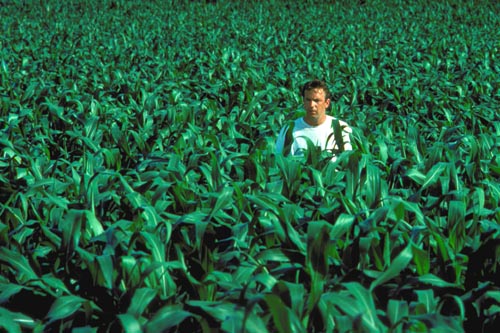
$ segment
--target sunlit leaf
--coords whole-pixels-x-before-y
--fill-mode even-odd
[[[16,252],[8,249],[4,247],[0,247],[0,262],[11,267],[18,275],[18,279],[22,281],[30,280],[38,278],[38,276],[31,266],[27,258]]]
[[[183,310],[181,306],[175,305],[168,305],[159,309],[152,318],[146,325],[145,331],[153,333],[156,332],[162,332],[174,327],[178,325],[187,318],[193,316],[190,312]]]
[[[402,332],[403,321],[409,314],[409,309],[408,304],[404,301],[400,301],[391,299],[388,303],[387,314],[392,325],[392,327],[396,327],[396,331]]]
[[[51,306],[46,316],[52,321],[63,319],[67,318],[82,308],[84,302],[88,302],[86,300],[77,296],[72,295],[68,296],[64,296],[57,298]]]
[[[386,271],[385,271],[370,284],[370,290],[372,290],[378,286],[390,280],[399,275],[400,272],[405,269],[413,257],[412,248],[411,244],[399,253],[396,257],[392,262]]]
[[[374,300],[369,291],[357,283],[347,283],[343,285],[347,288],[347,289],[354,297],[357,301],[359,306],[357,310],[362,313],[363,322],[369,330],[373,332],[377,332],[382,330],[383,325],[378,318]]]
[[[157,292],[153,289],[149,288],[138,288],[135,292],[131,299],[129,309],[128,307],[127,313],[132,314],[135,318],[139,318],[150,304],[152,300],[156,297]]]

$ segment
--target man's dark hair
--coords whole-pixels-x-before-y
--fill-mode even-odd
[[[329,89],[328,88],[328,87],[324,81],[317,79],[313,80],[305,83],[302,88],[301,91],[301,96],[304,97],[307,90],[316,89],[321,89],[325,92],[325,96],[326,100],[331,98],[331,94]]]

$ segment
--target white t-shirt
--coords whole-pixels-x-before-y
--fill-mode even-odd
[[[332,122],[336,119],[328,114],[326,120],[320,125],[316,126],[312,126],[306,123],[302,117],[295,120],[294,123],[294,127],[292,132],[293,140],[290,151],[291,155],[298,156],[303,155],[305,149],[307,151],[307,137],[315,146],[319,147],[323,150],[333,151],[338,149],[337,142],[336,144]],[[353,132],[346,122],[339,120],[339,123],[342,130],[342,136],[344,143],[344,150],[352,150],[349,134]],[[276,150],[278,153],[282,153],[285,145],[285,140],[289,125],[282,127],[276,142]]]

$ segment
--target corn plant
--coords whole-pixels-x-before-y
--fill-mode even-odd
[[[43,1],[2,1],[0,13],[0,330],[10,332],[280,332],[490,332],[499,325],[500,190],[499,137],[499,4],[490,1],[406,2],[396,1],[313,2],[174,1]],[[299,89],[305,81],[318,77],[328,82],[332,91],[331,114],[351,124],[353,151],[338,152],[335,160],[311,145],[303,159],[276,154],[274,143],[281,127],[303,114]]]

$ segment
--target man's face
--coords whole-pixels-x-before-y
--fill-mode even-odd
[[[304,119],[309,125],[316,126],[321,124],[325,121],[326,117],[326,111],[330,104],[330,99],[326,98],[324,90],[320,88],[316,88],[314,89],[306,90],[303,97],[303,101],[306,112]]]

